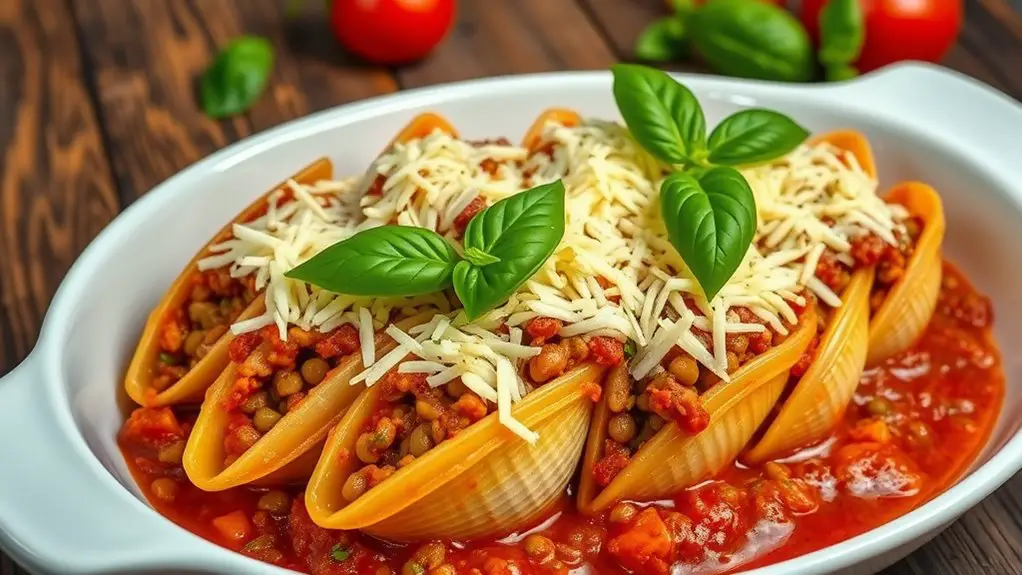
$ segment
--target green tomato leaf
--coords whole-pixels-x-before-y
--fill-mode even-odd
[[[460,258],[450,243],[433,231],[422,228],[402,226],[383,226],[362,231],[329,247],[287,273],[287,277],[304,281],[336,293],[360,296],[411,296],[437,292],[450,287],[453,270]]]
[[[694,10],[687,23],[694,47],[714,70],[725,75],[786,82],[807,82],[813,79],[816,64],[812,44],[806,30],[798,20],[783,8],[760,0],[712,0]]]
[[[499,260],[481,266],[468,259],[459,262],[454,269],[453,281],[455,290],[469,319],[473,320],[502,303],[539,269],[555,250],[564,233],[565,218],[564,199],[565,192],[563,183],[559,180],[508,197],[492,205],[475,216],[467,226],[464,237],[466,253],[477,250]]]
[[[820,44],[818,59],[825,67],[846,66],[858,60],[864,44],[865,36],[863,12],[858,0],[828,0],[819,14]]]
[[[711,167],[700,173],[698,179],[686,173],[673,173],[666,178],[660,188],[661,211],[670,242],[677,250],[701,286],[708,299],[712,299],[727,282],[741,263],[753,239],[757,221],[755,199],[752,190],[741,174],[732,167]]]
[[[829,66],[825,68],[825,79],[829,82],[834,82],[852,79],[859,75],[858,69],[852,66],[844,65],[837,65],[835,66]]]
[[[665,73],[648,67],[629,64],[616,64],[612,68],[614,78],[613,91],[617,106],[627,126],[637,141],[649,152],[661,160],[671,164],[684,164],[705,153],[706,127],[702,108],[692,92]]]
[[[214,118],[223,118],[243,113],[256,102],[264,90],[273,67],[274,53],[272,45],[264,38],[253,36],[243,36],[234,40],[224,49],[217,56],[200,78],[200,93],[202,108],[207,115]]]
[[[786,115],[766,109],[746,109],[738,112],[724,119],[711,133],[708,144],[710,152],[709,159],[711,163],[725,165],[741,165],[765,162],[785,155],[804,142],[809,135],[808,131]]]
[[[678,17],[665,17],[656,21],[644,30],[637,40],[634,49],[636,57],[643,60],[654,62],[667,62],[681,59],[687,55],[687,46],[685,42],[685,33],[683,21]]]

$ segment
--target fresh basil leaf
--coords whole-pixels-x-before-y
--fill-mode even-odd
[[[788,153],[804,142],[809,135],[808,131],[784,114],[766,109],[747,109],[738,112],[724,119],[712,132],[709,139],[709,161],[714,164],[733,165],[753,164],[772,160]]]
[[[787,82],[809,82],[813,77],[816,65],[811,41],[803,25],[785,9],[761,0],[711,0],[693,11],[687,23],[693,45],[710,67],[724,75]]]
[[[757,221],[755,199],[752,190],[742,175],[732,167],[719,166],[704,170],[698,179],[688,174],[679,172],[669,175],[661,185],[660,194],[662,215],[669,239],[699,283],[708,299],[712,299],[727,282],[744,259],[754,235]]]
[[[702,109],[692,92],[665,73],[648,67],[629,64],[616,64],[612,68],[614,78],[613,91],[617,106],[627,126],[640,145],[662,161],[672,164],[684,164],[705,153],[706,127]]]
[[[829,66],[825,68],[825,79],[829,82],[833,82],[847,80],[857,77],[859,73],[858,69],[852,66],[844,65],[839,65],[835,66]]]
[[[468,223],[463,240],[466,251],[477,250],[499,259],[499,263],[479,266],[466,259],[456,265],[453,278],[454,287],[469,319],[473,320],[502,303],[539,269],[555,250],[564,233],[565,218],[564,199],[565,191],[562,181],[558,180],[508,197],[483,210]]]
[[[434,232],[423,228],[403,226],[384,226],[365,230],[332,245],[286,274],[287,277],[304,281],[336,293],[360,296],[411,296],[437,292],[450,287],[453,270],[460,258],[450,243]]]
[[[465,250],[464,259],[473,265],[480,267],[501,262],[500,258],[491,255],[478,248],[473,247]]]
[[[828,68],[836,66],[846,66],[858,60],[864,44],[865,36],[863,12],[858,0],[828,0],[821,11],[819,17],[820,43],[818,58],[821,64]]]
[[[258,99],[264,90],[273,67],[274,53],[272,45],[264,38],[253,36],[243,36],[234,40],[218,54],[211,65],[202,75],[200,81],[200,94],[202,107],[206,114],[214,118],[222,118],[242,113],[251,107]]]
[[[683,21],[678,16],[661,18],[650,25],[642,32],[636,42],[634,49],[635,56],[640,59],[653,62],[667,62],[681,59],[687,55],[687,46],[685,42],[685,33]]]

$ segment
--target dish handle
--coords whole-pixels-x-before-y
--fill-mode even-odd
[[[1022,131],[1022,104],[997,89],[956,71],[938,65],[921,62],[906,62],[891,65],[848,82],[834,84],[827,88],[834,91],[835,97],[851,106],[870,110],[872,114],[888,116],[901,120],[911,120],[914,126],[938,139],[951,140],[1004,178],[1012,179],[1022,176],[1022,163],[1018,160],[1022,151],[1019,136]]]
[[[33,572],[61,573],[164,572],[201,564],[202,558],[216,563],[217,556],[207,556],[199,539],[158,516],[120,484],[94,459],[71,419],[59,413],[66,399],[54,397],[59,391],[47,382],[38,354],[34,353],[0,381],[0,546]]]

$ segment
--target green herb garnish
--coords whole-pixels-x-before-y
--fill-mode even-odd
[[[243,36],[235,39],[219,53],[213,62],[201,77],[199,90],[202,107],[206,114],[214,118],[223,118],[243,113],[255,103],[264,91],[273,67],[274,51],[269,41],[264,38],[256,36]]]
[[[624,345],[624,355],[626,360],[630,360],[635,354],[637,350],[637,345],[635,341],[628,339]]]
[[[470,320],[478,317],[502,303],[536,272],[553,253],[564,234],[564,186],[559,180],[506,198],[483,210],[470,221],[465,231],[464,240],[466,259],[458,263],[454,271],[454,288]],[[487,255],[491,259],[483,259],[478,254]],[[469,254],[477,254],[471,259]]]
[[[787,154],[808,137],[808,132],[788,117],[773,111],[758,109],[743,110],[724,119],[707,138],[705,119],[700,104],[692,92],[663,72],[638,65],[620,64],[613,67],[615,99],[619,110],[635,140],[650,153],[676,170],[665,179],[660,188],[661,213],[669,239],[699,283],[708,299],[712,299],[727,282],[744,259],[755,234],[757,221],[755,199],[748,182],[733,166],[765,162]]]
[[[555,250],[564,233],[564,186],[559,180],[506,198],[481,211],[469,222],[464,239],[465,256],[461,257],[448,241],[431,230],[405,226],[384,226],[363,231],[324,250],[285,275],[337,293],[361,296],[410,296],[438,292],[453,286],[470,320],[475,319],[502,303],[540,268]]]
[[[789,153],[809,137],[808,131],[788,117],[775,111],[763,109],[748,109],[737,112],[721,121],[713,130],[709,137],[708,145],[711,151],[708,159],[710,163],[729,166],[754,164],[769,161]]]
[[[412,296],[438,292],[450,286],[453,272],[459,257],[453,246],[441,236],[427,229],[407,226],[383,226],[362,231],[349,238],[330,246],[312,258],[288,272],[287,277],[305,281],[334,292],[358,296]]]
[[[349,558],[351,554],[350,550],[340,544],[335,544],[331,550],[331,555],[334,561],[342,562]]]
[[[159,352],[159,358],[160,362],[169,365],[178,365],[181,361],[176,355],[164,352]]]

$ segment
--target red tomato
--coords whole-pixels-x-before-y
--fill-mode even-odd
[[[406,63],[423,58],[443,40],[453,24],[456,0],[333,0],[331,10],[331,27],[335,36],[344,47],[367,61],[382,65],[394,65]]]
[[[916,60],[939,62],[953,45],[962,25],[963,13],[962,0],[859,0],[865,19],[865,45],[856,66],[860,72],[866,72],[894,62],[905,60]],[[814,40],[818,39],[819,14],[827,0],[803,0],[801,20]]]

